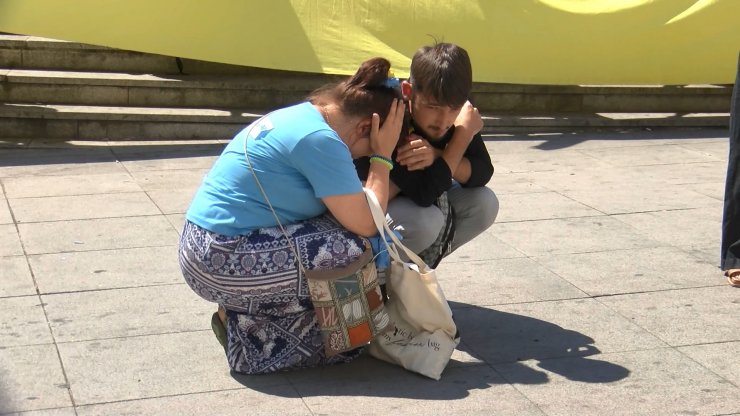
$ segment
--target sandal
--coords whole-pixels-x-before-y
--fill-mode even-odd
[[[225,310],[219,305],[219,310],[212,315],[211,323],[211,327],[217,339],[224,349],[225,351],[227,348],[227,333],[225,325]]]
[[[726,276],[728,281],[731,286],[736,287],[740,287],[740,269],[730,269],[726,271],[724,275]]]

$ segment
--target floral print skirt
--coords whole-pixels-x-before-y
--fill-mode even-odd
[[[309,294],[307,281],[297,266],[297,260],[307,267],[316,268],[340,267],[358,258],[363,252],[363,242],[361,237],[351,235],[329,216],[321,216],[284,227],[301,259],[297,259],[280,227],[260,229],[241,236],[226,236],[208,231],[187,220],[180,238],[179,260],[184,279],[194,292],[206,300],[220,304],[227,309],[227,337],[226,356],[231,369],[239,373],[257,374],[322,365],[349,362],[362,352],[361,348],[326,358],[318,323]]]

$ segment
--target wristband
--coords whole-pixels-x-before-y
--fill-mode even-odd
[[[372,154],[371,153],[370,158],[377,158],[385,161],[391,164],[393,164],[393,163],[392,159],[389,158],[379,154]]]
[[[375,163],[380,163],[386,166],[389,170],[393,169],[394,165],[392,160],[383,156],[375,154],[372,154],[369,159],[370,163],[377,162]]]

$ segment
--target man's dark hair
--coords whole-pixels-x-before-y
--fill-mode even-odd
[[[415,54],[412,59],[410,71],[410,81],[414,92],[419,92],[433,98],[438,104],[456,107],[462,106],[467,100],[472,87],[472,67],[468,53],[464,48],[450,43],[435,43],[434,45],[422,47]]]

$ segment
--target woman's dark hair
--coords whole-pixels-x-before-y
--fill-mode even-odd
[[[311,93],[308,98],[311,103],[320,105],[330,100],[336,102],[344,113],[349,116],[370,117],[375,113],[379,114],[381,123],[385,120],[393,99],[402,99],[400,87],[389,86],[387,83],[390,66],[390,62],[384,58],[376,57],[363,62],[355,74],[351,77],[337,84],[333,84],[322,87]]]
[[[429,96],[435,100],[437,104],[458,107],[464,104],[467,100],[472,87],[472,67],[468,53],[464,48],[450,43],[436,43],[433,45],[420,48],[413,56],[410,69],[411,74],[410,79],[414,92],[418,92]]]

